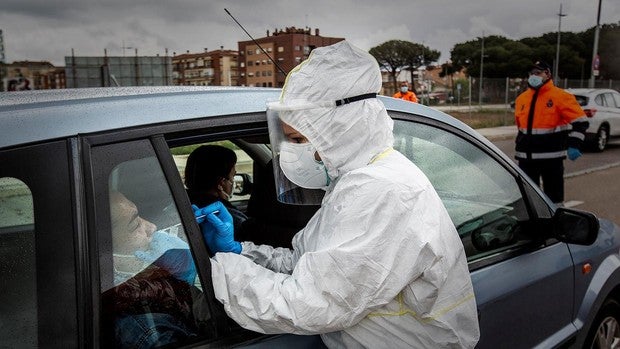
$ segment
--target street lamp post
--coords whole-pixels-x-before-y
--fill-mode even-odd
[[[592,58],[591,71],[591,77],[589,83],[589,88],[594,88],[595,82],[595,69],[598,70],[598,67],[595,67],[595,62],[597,58],[598,54],[598,48],[599,34],[600,26],[601,4],[601,0],[599,0],[598,6],[597,21],[595,29],[594,43],[593,48]]]
[[[482,86],[483,74],[484,54],[484,30],[482,33],[481,58],[480,56],[480,72],[479,91],[479,106],[481,106],[482,102]]]
[[[560,4],[560,9],[558,15],[559,19],[558,28],[557,39],[556,52],[556,56],[554,64],[554,79],[556,84],[558,84],[559,78],[558,72],[559,66],[560,45],[561,37],[561,18],[566,16],[567,15],[562,13],[562,4]]]

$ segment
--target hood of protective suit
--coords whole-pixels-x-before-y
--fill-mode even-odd
[[[331,178],[337,178],[342,174],[366,165],[376,156],[393,145],[393,122],[388,115],[384,106],[377,98],[369,98],[330,108],[309,109],[293,113],[283,113],[280,118],[304,135],[316,148],[324,163]],[[342,41],[331,46],[316,48],[307,59],[289,73],[280,98],[282,104],[301,100],[308,103],[317,103],[340,100],[369,93],[377,93],[381,90],[382,80],[378,63],[370,54],[353,46],[346,41]]]

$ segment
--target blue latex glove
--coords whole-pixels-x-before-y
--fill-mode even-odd
[[[206,220],[200,224],[201,229],[206,243],[212,253],[223,252],[231,252],[239,254],[242,248],[240,243],[234,240],[234,230],[233,219],[227,209],[220,201],[217,201],[199,210],[201,214],[194,214],[197,216],[202,215],[206,215]]]
[[[569,159],[573,161],[582,156],[582,154],[579,149],[578,149],[570,147],[567,150],[567,155]]]
[[[188,244],[178,237],[174,236],[162,231],[157,231],[152,235],[148,251],[143,251],[139,250],[134,253],[137,258],[145,262],[154,264],[168,271],[176,278],[187,282],[193,284],[195,278],[197,273],[191,255]]]

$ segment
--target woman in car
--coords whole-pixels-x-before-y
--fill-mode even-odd
[[[242,223],[248,219],[245,213],[235,208],[229,201],[233,194],[234,184],[234,177],[236,173],[235,166],[237,161],[237,157],[234,151],[226,147],[215,145],[202,145],[194,150],[188,157],[185,169],[185,183],[190,202],[197,207],[204,207],[216,201],[221,201],[226,207],[232,216],[236,235],[242,234],[243,230]]]

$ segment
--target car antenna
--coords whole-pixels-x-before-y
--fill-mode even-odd
[[[278,69],[278,70],[286,76],[288,73],[283,69],[280,66],[262,47],[248,32],[235,18],[226,8],[224,10],[250,38],[261,50],[269,59]]]

